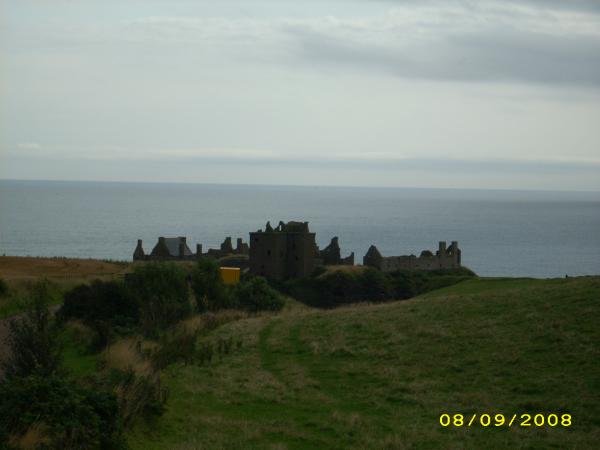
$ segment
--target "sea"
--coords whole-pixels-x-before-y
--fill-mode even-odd
[[[375,245],[384,256],[418,254],[425,249],[436,251],[439,241],[459,241],[463,264],[482,276],[557,277],[600,274],[600,192],[568,192],[488,190],[330,187],[98,182],[18,181],[0,180],[0,255],[92,258],[130,261],[138,239],[142,239],[145,252],[151,251],[159,236],[172,237],[185,236],[192,251],[200,242],[204,249],[217,248],[226,236],[241,237],[247,242],[249,232],[264,228],[268,220],[275,227],[280,220],[308,221],[320,247],[324,248],[334,236],[338,235],[343,257],[354,251],[356,263],[360,263],[370,245]]]

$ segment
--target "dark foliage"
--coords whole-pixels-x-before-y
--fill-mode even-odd
[[[129,291],[134,297],[139,305],[140,323],[144,331],[148,333],[155,333],[157,329],[163,329],[174,324],[189,315],[192,311],[187,280],[187,272],[180,266],[173,263],[151,263],[142,265],[136,267],[133,273],[128,276],[126,285]]]
[[[394,298],[399,299],[406,299],[430,291],[452,285],[469,278],[476,276],[473,272],[466,268],[450,269],[430,271],[397,271],[385,275],[391,282]]]
[[[135,325],[139,319],[139,306],[137,300],[126,288],[122,282],[94,280],[90,285],[80,285],[65,294],[63,304],[57,316],[62,320],[77,318],[81,320],[93,329],[97,334],[96,346],[100,348],[108,344],[110,336],[115,328],[126,329]]]
[[[361,271],[351,271],[337,270],[332,272],[319,274],[308,278],[289,281],[278,287],[300,301],[312,306],[328,308],[350,303],[365,301],[377,302],[410,298],[419,294],[455,284],[476,275],[468,269],[460,269],[429,271],[399,271],[391,273],[384,273],[376,269],[368,267]]]
[[[49,376],[58,370],[61,360],[56,328],[51,321],[51,314],[48,308],[48,304],[51,299],[49,284],[46,280],[33,284],[30,290],[29,309],[23,316],[11,320],[9,327],[9,333],[7,344],[11,350],[11,356],[1,364],[5,376],[9,378],[24,377],[34,374],[42,376]]]
[[[9,288],[7,283],[2,279],[0,277],[0,297],[2,297],[7,296],[9,292]]]
[[[113,394],[84,388],[59,376],[41,376],[37,374],[22,378],[14,378],[0,386],[0,448],[9,448],[8,438],[22,435],[32,426],[41,426],[45,440],[43,448],[58,449],[98,449],[115,450],[127,448],[123,436],[117,400]]]
[[[123,283],[115,281],[105,281],[95,280],[89,285],[80,285],[65,294],[64,303],[60,311],[61,316],[67,318],[79,318],[85,322],[102,321],[108,321],[115,325],[122,326],[128,326],[138,321],[139,314],[138,305],[134,297],[128,292]]]
[[[220,273],[219,265],[214,261],[207,258],[202,258],[191,273],[192,287],[196,299],[198,312],[215,311],[230,308],[234,306],[234,299],[232,298],[231,291],[223,282]]]
[[[274,311],[281,310],[284,304],[284,301],[280,293],[271,287],[263,277],[255,277],[247,281],[240,283],[235,290],[235,298],[238,307],[251,312],[266,310]]]

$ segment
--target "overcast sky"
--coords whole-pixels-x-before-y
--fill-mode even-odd
[[[218,2],[177,0],[29,1],[0,0],[0,178],[381,186],[577,190],[600,190],[600,1],[359,1],[225,0]]]

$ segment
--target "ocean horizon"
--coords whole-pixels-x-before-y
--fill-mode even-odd
[[[131,260],[137,239],[142,239],[145,252],[151,251],[159,236],[186,236],[191,249],[200,242],[204,249],[217,248],[226,236],[248,240],[248,232],[263,228],[268,219],[274,226],[281,220],[307,220],[320,248],[324,248],[334,236],[338,235],[343,257],[355,251],[355,261],[359,264],[370,245],[375,245],[384,256],[418,254],[424,249],[435,250],[439,240],[460,242],[463,264],[483,276],[559,277],[600,274],[600,193],[579,191],[545,191],[329,186],[303,186],[99,181],[0,180],[0,254],[19,256],[66,257]]]

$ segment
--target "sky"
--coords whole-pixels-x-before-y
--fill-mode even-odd
[[[581,0],[463,1],[395,0],[292,1],[234,0],[210,1],[102,0],[0,0],[0,179],[135,181],[408,187],[600,191],[600,2]]]

